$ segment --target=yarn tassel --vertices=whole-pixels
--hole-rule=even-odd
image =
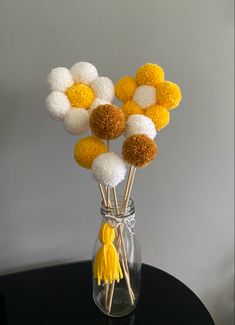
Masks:
[[[120,265],[117,251],[113,243],[115,236],[115,232],[114,228],[107,223],[101,225],[99,236],[99,240],[103,245],[98,251],[95,258],[94,265],[94,274],[97,279],[98,285],[101,285],[101,281],[111,284],[114,280],[118,282],[123,278],[123,273]]]

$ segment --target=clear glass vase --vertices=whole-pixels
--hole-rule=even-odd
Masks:
[[[111,202],[112,208],[106,208],[102,202],[101,209],[101,224],[98,237],[95,244],[92,267],[93,267],[93,297],[94,301],[101,311],[107,315],[115,317],[121,317],[127,315],[133,311],[137,304],[140,292],[141,278],[141,253],[140,246],[137,240],[134,232],[135,220],[135,213],[134,202],[130,199],[126,208],[122,208],[122,198],[118,198],[118,209],[114,208],[114,202]]]

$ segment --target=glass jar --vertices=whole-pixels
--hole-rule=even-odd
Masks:
[[[101,311],[107,315],[115,317],[121,317],[127,315],[133,311],[137,304],[140,292],[141,276],[141,253],[140,246],[137,240],[134,232],[135,220],[135,213],[134,202],[130,199],[126,208],[114,208],[114,202],[111,203],[112,208],[106,208],[102,202],[100,213],[102,219],[98,237],[95,244],[92,267],[93,267],[93,297],[94,301]],[[122,198],[118,198],[118,206],[122,207]]]

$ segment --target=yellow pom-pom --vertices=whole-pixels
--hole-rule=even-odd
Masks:
[[[168,81],[164,81],[164,82],[158,84],[157,87],[157,104],[161,105],[165,107],[170,110],[176,108],[179,104],[182,98],[182,96],[181,91],[178,85],[172,82]]]
[[[129,76],[126,76],[117,81],[117,82],[115,86],[115,94],[118,99],[123,102],[125,102],[131,99],[133,99],[132,98],[137,87],[137,83],[135,79],[133,77]]]
[[[117,251],[113,243],[115,236],[115,230],[107,222],[101,225],[99,236],[99,240],[102,244],[102,245],[96,255],[94,263],[94,275],[97,280],[99,286],[102,280],[106,283],[110,284],[114,281],[119,282],[123,277],[122,269],[121,268]]]
[[[156,86],[156,85],[164,80],[164,71],[159,65],[151,63],[147,63],[139,68],[137,71],[136,76],[136,80],[139,85],[149,85]]]
[[[77,108],[83,108],[88,109],[91,104],[93,101],[95,96],[93,91],[88,85],[80,83],[77,83],[70,87],[66,92],[66,94],[70,102],[72,107]]]
[[[77,163],[81,166],[90,170],[94,159],[100,155],[101,154],[107,152],[107,147],[102,140],[94,136],[89,136],[80,140],[75,144],[74,151],[74,157]]]
[[[139,114],[144,115],[144,111],[141,107],[137,105],[135,101],[131,100],[127,101],[122,107],[122,110],[126,117],[127,119],[130,115],[134,115]]]
[[[153,105],[145,110],[145,115],[151,119],[155,125],[156,129],[159,131],[168,125],[170,120],[170,112],[163,106],[157,105]]]

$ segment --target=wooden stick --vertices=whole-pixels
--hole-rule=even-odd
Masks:
[[[108,185],[106,188],[107,206],[108,208],[112,208],[112,206],[110,196],[110,188]]]
[[[133,184],[133,182],[135,174],[136,169],[135,167],[131,165],[129,169],[128,177],[127,181],[124,195],[123,200],[122,206],[123,208],[123,214],[125,214],[128,206],[130,195]],[[123,237],[124,236],[121,236],[123,253],[124,255],[124,259],[126,267],[126,268],[129,276],[129,270],[127,262],[126,251],[124,242]]]
[[[99,188],[104,204],[106,208],[107,206],[107,202],[106,197],[102,184],[99,184]]]
[[[124,207],[124,206],[126,199],[130,183],[132,171],[132,167],[131,169],[132,166],[130,166],[127,179],[126,184],[126,185],[123,197],[123,202],[122,206]]]
[[[115,205],[116,211],[117,216],[119,214],[119,210],[118,201],[116,189],[114,186],[112,189]]]
[[[110,313],[112,304],[114,290],[115,284],[115,279],[112,283],[110,295],[108,306],[108,313]],[[112,190],[115,204],[117,215],[119,212],[118,202],[116,190],[115,186]],[[117,246],[118,250],[118,254],[119,256],[120,240],[119,238]]]
[[[131,166],[129,170],[128,180],[127,183],[125,193],[126,194],[123,199],[123,205],[124,211],[123,209],[123,213],[124,215],[128,206],[129,201],[131,192],[133,185],[135,175],[136,171],[136,167],[132,166]],[[129,278],[130,278],[129,270],[127,261],[127,257],[126,252],[124,240],[122,234],[121,236],[122,248],[123,250],[124,260],[126,268]],[[135,300],[135,297],[133,292],[132,290],[133,297]],[[123,228],[121,231],[122,232]]]
[[[128,206],[128,202],[129,203],[130,196],[132,189],[134,181],[136,171],[136,167],[132,166],[131,167],[132,171],[131,174],[131,178],[129,186],[127,195],[126,200],[124,204],[125,210]]]
[[[127,286],[129,294],[131,300],[131,304],[134,305],[134,301],[135,299],[134,294],[131,287],[129,274],[127,272],[125,269],[125,267],[123,270]]]
[[[132,166],[130,166],[127,179],[125,190],[123,197],[123,198],[122,208],[126,207],[125,206],[126,201],[129,190],[130,184],[132,173]],[[129,275],[129,271],[127,262],[126,251],[123,239],[123,236],[121,235],[120,237],[122,245],[123,255],[125,263],[125,266],[127,270],[127,271]],[[125,213],[125,209],[124,208],[122,212],[124,216]],[[123,228],[122,226],[121,232],[122,235],[123,230]]]
[[[128,182],[129,184],[126,197],[126,200],[123,200],[124,209],[123,213],[125,214],[126,210],[128,206],[129,201],[131,192],[133,185],[135,175],[136,171],[136,167],[132,166],[130,168],[130,181]],[[129,271],[127,263],[126,252],[124,243],[123,239],[123,235],[121,238],[122,242],[124,254],[125,264],[126,262],[126,267],[129,274]]]
[[[108,186],[104,187],[106,188],[107,198],[107,207],[111,208],[110,193],[110,187]],[[110,149],[110,142],[108,138],[106,142],[107,146],[107,150],[109,153]]]
[[[126,267],[126,266],[123,259],[121,259],[121,263],[122,265],[123,271],[127,286],[128,290],[132,305],[134,304],[134,296],[130,283],[129,272],[127,272]],[[110,314],[111,309],[114,291],[115,283],[115,281],[112,282],[112,283],[109,301],[108,306],[108,311]],[[121,224],[118,229],[118,231],[119,235],[117,248],[118,254],[119,256],[120,249],[120,245],[121,243],[124,244],[124,242],[121,229]],[[116,212],[117,210],[117,216],[119,213],[119,209],[117,195],[115,186],[112,190],[115,204]]]
[[[109,313],[110,313],[112,305],[113,296],[115,283],[115,280],[113,280],[111,287],[111,293],[110,291],[109,301],[107,302],[108,312]]]
[[[135,300],[135,296],[130,283],[130,275],[127,260],[127,258],[125,246],[123,235],[123,225],[119,225],[121,226],[119,229],[119,236],[121,240],[121,246],[122,250],[121,253],[122,257],[121,261],[124,272],[124,274],[128,289],[130,295],[132,296],[133,300]],[[132,299],[131,300],[132,302]]]
[[[109,283],[106,283],[105,286],[105,308],[107,311],[108,307],[108,299],[109,287]]]
[[[104,191],[102,184],[99,184],[99,187],[102,198],[106,208],[109,207],[111,208],[110,194],[110,190],[108,187],[106,191]],[[105,286],[105,309],[108,310],[109,291],[109,283],[106,283]]]
[[[128,276],[129,274],[129,270],[127,260],[127,255],[124,241],[123,234],[123,225],[119,225],[122,227],[119,229],[121,244],[123,253],[123,257],[125,265],[125,269],[126,269]]]

